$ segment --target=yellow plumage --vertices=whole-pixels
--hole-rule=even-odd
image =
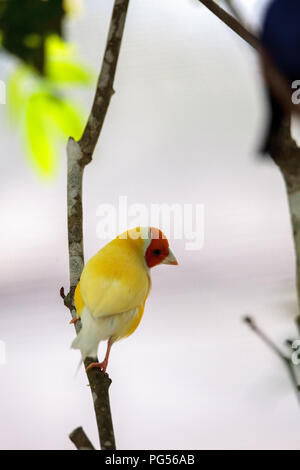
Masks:
[[[136,239],[132,238],[133,230],[126,232],[127,239],[123,234],[112,241],[103,248],[93,257],[89,260],[85,266],[75,292],[75,304],[78,316],[83,317],[83,327],[73,343],[73,347],[80,349],[84,358],[89,355],[96,356],[96,350],[100,341],[112,338],[112,342],[128,336],[135,331],[143,315],[145,303],[151,287],[151,281],[144,257],[145,244],[146,240],[141,238]]]
[[[88,307],[94,317],[98,317],[117,314],[125,312],[142,305],[147,297],[149,286],[149,277],[142,254],[144,240],[140,239],[134,240],[130,238],[126,239],[116,238],[102,249],[93,257],[89,260],[84,269],[80,281],[80,290],[84,304]]]
[[[79,282],[75,290],[74,298],[77,314],[80,318],[83,309],[84,307],[84,302],[81,293],[80,286],[80,282]]]
[[[143,314],[146,300],[149,294],[151,287],[150,268],[159,264],[178,264],[169,247],[168,241],[158,229],[147,227],[128,230],[108,244],[86,263],[75,291],[75,303],[77,314],[82,320],[82,328],[72,344],[72,348],[81,350],[83,360],[87,357],[96,358],[99,341],[108,340],[108,346],[105,358],[101,364],[93,363],[89,367],[101,367],[104,372],[107,366],[110,348],[113,343],[132,334],[139,324]]]

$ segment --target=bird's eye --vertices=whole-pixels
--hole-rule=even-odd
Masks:
[[[161,254],[161,250],[160,249],[156,249],[152,252],[156,255],[160,255]]]

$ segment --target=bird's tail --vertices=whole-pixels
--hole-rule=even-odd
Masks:
[[[96,320],[92,316],[87,308],[85,307],[82,312],[81,317],[82,327],[77,336],[73,341],[70,348],[81,350],[82,360],[79,365],[79,368],[86,357],[93,357],[93,358],[97,356],[97,352],[99,341],[99,331],[96,324],[95,325]]]

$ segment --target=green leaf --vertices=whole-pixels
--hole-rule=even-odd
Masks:
[[[74,137],[77,141],[81,136],[83,131],[84,121],[82,114],[78,108],[74,105],[64,99],[59,98],[55,98],[49,95],[48,100],[48,108],[47,113],[49,117],[66,138],[70,136]]]
[[[71,136],[78,140],[81,137],[84,123],[80,111],[72,104],[68,101],[45,92],[39,92],[32,94],[28,100],[26,108],[25,131],[25,136],[31,161],[40,174],[44,176],[51,176],[55,173],[57,166],[57,153],[56,144],[61,134],[66,138]]]
[[[49,58],[46,67],[46,74],[48,78],[54,82],[59,83],[74,83],[86,85],[90,84],[92,80],[92,76],[90,72],[84,67],[79,64],[72,62],[68,62]]]
[[[8,85],[8,110],[12,118],[20,121],[22,134],[25,140],[27,151],[31,163],[40,174],[48,177],[55,174],[58,162],[58,153],[57,144],[71,135],[77,140],[81,137],[84,126],[84,119],[79,107],[69,99],[62,97],[63,84],[87,84],[91,82],[91,74],[85,67],[75,62],[75,47],[55,36],[47,38],[47,78],[39,76],[29,67],[24,65],[17,68],[11,76]],[[30,41],[33,48],[37,38],[31,37]]]
[[[57,35],[53,34],[47,37],[45,45],[46,57],[50,56],[51,58],[60,59],[69,59],[75,56],[76,52],[75,46],[71,43],[67,43],[61,38]]]
[[[50,130],[48,129],[46,120],[47,112],[47,95],[38,92],[30,97],[27,103],[25,125],[26,138],[31,162],[41,175],[48,177],[54,175],[57,165],[57,160],[55,148]]]
[[[77,55],[75,46],[62,40],[58,35],[50,35],[46,41],[46,59],[45,72],[48,79],[60,84],[69,83],[74,83],[87,85],[91,83],[92,75],[88,69],[77,61]]]

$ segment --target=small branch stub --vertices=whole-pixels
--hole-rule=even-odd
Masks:
[[[94,446],[88,438],[84,431],[82,427],[77,427],[69,436],[70,440],[72,441],[77,449],[78,450],[95,450]]]

